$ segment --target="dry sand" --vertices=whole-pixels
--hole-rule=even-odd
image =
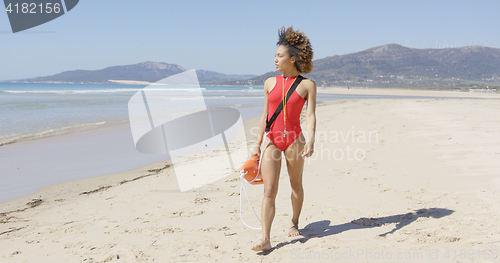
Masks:
[[[255,253],[249,249],[262,238],[260,232],[246,228],[239,218],[239,175],[237,171],[221,180],[191,191],[179,192],[175,175],[167,162],[157,163],[129,172],[73,181],[47,187],[35,194],[0,204],[0,262],[234,262],[314,262],[341,259],[345,262],[499,262],[500,244],[500,135],[500,97],[496,94],[478,94],[489,99],[371,99],[338,101],[319,105],[317,111],[317,135],[314,156],[308,159],[304,172],[305,201],[299,225],[302,235],[293,239],[286,236],[291,211],[290,188],[284,164],[271,236],[273,249],[266,253]],[[252,203],[259,212],[263,186],[247,186]],[[245,204],[243,217],[252,225],[259,224]],[[259,120],[253,119],[245,123],[248,137]],[[419,92],[419,96],[449,96],[443,93]],[[374,90],[352,90],[348,92],[370,93]],[[325,90],[331,93],[347,91]],[[209,158],[210,153],[200,155]]]

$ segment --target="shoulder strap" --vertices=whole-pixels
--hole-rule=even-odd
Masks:
[[[283,109],[283,99],[270,119],[267,119],[266,117],[266,126],[265,131],[269,133],[270,129],[271,126],[274,122]],[[287,101],[291,96],[295,90],[302,80],[304,78],[300,75],[298,75],[297,78],[287,93],[286,97]]]

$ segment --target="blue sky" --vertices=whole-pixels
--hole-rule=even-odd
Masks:
[[[0,11],[0,80],[7,80],[50,75],[69,70],[81,69],[92,70],[118,65],[126,65],[149,61],[175,63],[187,69],[204,69],[230,74],[262,74],[275,69],[273,62],[278,29],[282,26],[290,26],[303,31],[310,37],[315,53],[315,59],[361,51],[371,47],[392,43],[418,48],[441,48],[454,46],[482,45],[500,48],[499,23],[500,1],[308,1],[247,1],[181,1],[81,0],[77,6],[65,15],[35,28],[12,34],[6,11]]]

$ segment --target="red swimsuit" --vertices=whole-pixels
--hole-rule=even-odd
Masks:
[[[302,98],[295,90],[286,102],[286,134],[284,134],[285,127],[284,126],[284,108],[271,126],[269,133],[266,134],[272,142],[282,151],[286,149],[300,136],[302,132],[300,124],[300,115],[306,99]],[[268,95],[268,121],[274,113],[284,97],[283,90],[283,76],[279,75],[276,78],[276,83],[274,87]],[[285,94],[291,86],[297,77],[288,77],[285,81]]]

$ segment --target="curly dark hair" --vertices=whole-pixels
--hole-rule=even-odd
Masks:
[[[279,30],[279,39],[277,43],[278,46],[286,46],[291,56],[295,57],[296,62],[296,66],[299,72],[307,74],[312,71],[313,65],[312,61],[313,57],[313,52],[311,44],[308,37],[304,35],[304,33],[298,30],[294,31],[292,26],[287,28],[283,27]]]

